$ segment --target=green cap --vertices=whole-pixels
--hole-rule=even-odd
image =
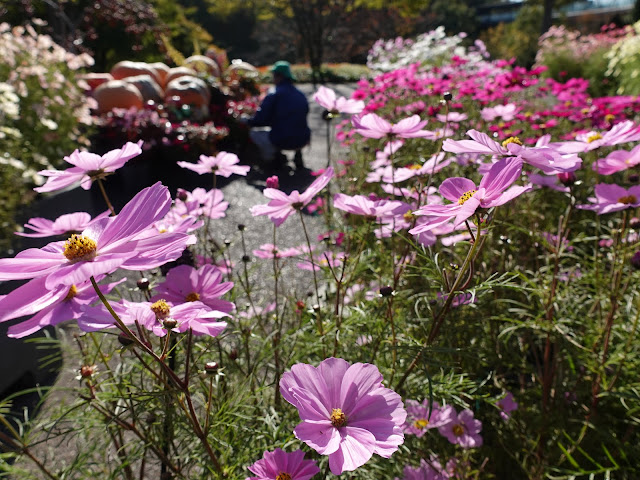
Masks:
[[[291,80],[296,80],[292,73],[289,62],[285,61],[277,61],[273,66],[270,71],[273,73],[277,73]]]

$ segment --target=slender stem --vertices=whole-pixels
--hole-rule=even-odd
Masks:
[[[20,437],[12,438],[3,432],[0,432],[0,440],[4,443],[17,450],[19,450],[35,463],[40,470],[51,480],[59,480],[58,476],[50,472],[38,458],[34,456],[25,444],[18,440]],[[0,421],[14,433],[16,433],[4,416],[0,415]]]
[[[98,184],[103,197],[109,209],[114,217],[116,214],[116,212],[109,199],[104,186],[102,178],[98,178],[97,181]]]
[[[304,219],[302,212],[298,210],[299,215],[302,225],[308,249],[308,252],[313,274],[314,285],[315,289],[317,303],[320,307],[320,301],[319,290],[316,272],[316,264],[313,257],[311,244],[308,232],[305,224]],[[320,325],[320,334],[323,335],[322,331],[322,327]]]
[[[272,261],[274,277],[274,292],[276,332],[273,340],[274,356],[275,377],[274,388],[274,402],[277,408],[279,408],[281,401],[279,385],[280,381],[280,362],[279,347],[282,328],[280,320],[278,298],[278,284],[279,276],[276,237],[277,226],[274,223],[273,228],[273,263]],[[247,369],[250,373],[250,366],[248,363]]]

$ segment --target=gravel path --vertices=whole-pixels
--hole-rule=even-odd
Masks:
[[[254,288],[252,293],[255,304],[264,306],[270,303],[271,261],[256,259],[250,252],[263,244],[272,242],[273,224],[265,217],[251,217],[249,207],[268,201],[261,193],[267,177],[274,174],[279,176],[281,189],[290,193],[293,189],[304,190],[314,179],[310,172],[327,167],[326,148],[326,125],[322,118],[322,108],[315,104],[311,98],[315,90],[311,85],[305,84],[298,87],[308,96],[310,107],[309,124],[312,131],[311,145],[303,150],[304,168],[296,170],[292,163],[293,152],[286,152],[290,160],[288,166],[282,170],[255,169],[246,177],[233,176],[218,183],[230,205],[226,218],[211,221],[210,234],[221,246],[227,240],[230,244],[227,254],[240,271],[244,254],[238,224],[245,224],[244,238],[247,251],[252,258],[249,264],[250,280]],[[56,392],[48,398],[41,414],[46,416],[47,407],[68,401],[69,390],[77,384],[78,358],[71,359],[66,355],[59,376],[37,370],[37,352],[33,344],[7,338],[4,331],[0,330],[0,378],[5,380],[4,386],[0,381],[0,391],[26,371],[26,381],[19,384],[20,388],[30,388],[29,381],[48,385],[55,380]],[[25,216],[25,220],[36,215],[53,219],[62,214],[77,211],[86,211],[95,215],[105,210],[104,202],[97,189],[89,191],[76,188],[69,191],[57,193],[33,204]],[[107,179],[107,190],[116,209],[121,208],[140,188],[149,184],[150,165],[133,164],[124,166],[121,173]],[[283,290],[302,298],[313,289],[311,273],[294,267],[294,259],[283,277]],[[305,237],[299,220],[293,216],[277,229],[278,247],[305,245]],[[191,190],[198,186],[209,188],[213,185],[211,175],[200,176],[184,169],[167,182],[172,190],[186,180],[185,188]],[[75,450],[74,445],[56,442],[39,445],[35,454],[72,461]],[[322,218],[305,215],[305,221],[312,243],[323,230]],[[71,346],[77,327],[69,325],[59,331],[65,345]],[[47,240],[26,238],[20,241],[20,250],[45,245]],[[350,85],[330,85],[340,95],[349,96],[354,89]],[[7,293],[14,285],[0,282],[0,294]],[[237,305],[240,310],[247,305],[246,297],[241,293]],[[31,470],[30,462],[24,458],[19,465]]]

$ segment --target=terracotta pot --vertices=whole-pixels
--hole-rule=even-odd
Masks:
[[[143,107],[143,97],[139,90],[133,85],[124,81],[118,80],[111,80],[101,85],[93,92],[93,96],[96,100],[98,104],[97,112],[100,114],[108,112],[115,108],[130,108],[134,107],[139,109]]]

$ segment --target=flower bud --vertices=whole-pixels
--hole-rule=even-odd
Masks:
[[[164,328],[168,330],[175,328],[178,324],[177,320],[174,319],[169,317],[170,318],[165,318],[162,323]]]
[[[121,345],[125,347],[133,344],[134,342],[128,335],[124,333],[120,333],[118,336],[118,341]]]
[[[234,348],[229,353],[229,358],[233,361],[237,360],[238,356],[238,350]]]
[[[279,179],[277,175],[273,175],[273,176],[267,178],[266,180],[266,184],[267,188],[271,188],[278,189],[279,187]]]
[[[630,261],[632,266],[636,269],[640,269],[640,251],[637,251],[632,257]]]
[[[392,295],[393,293],[393,287],[389,286],[384,286],[379,289],[379,292],[382,297],[388,297]]]
[[[242,261],[245,263],[249,263],[251,261],[251,257],[247,255],[243,255],[242,257]]]
[[[137,286],[139,289],[143,291],[147,291],[149,288],[150,283],[148,279],[145,277],[141,278],[137,281]]]
[[[205,371],[206,373],[211,375],[216,373],[219,368],[219,366],[217,362],[213,361],[211,362],[207,362],[205,365]]]
[[[564,172],[557,174],[557,177],[562,184],[566,186],[570,186],[574,184],[576,180],[576,175],[572,172]]]
[[[237,226],[238,230],[242,232],[243,231],[245,230],[246,226],[243,224],[238,224]]]
[[[453,96],[451,92],[445,92],[443,95],[443,97],[446,102],[450,102],[453,98]]]

